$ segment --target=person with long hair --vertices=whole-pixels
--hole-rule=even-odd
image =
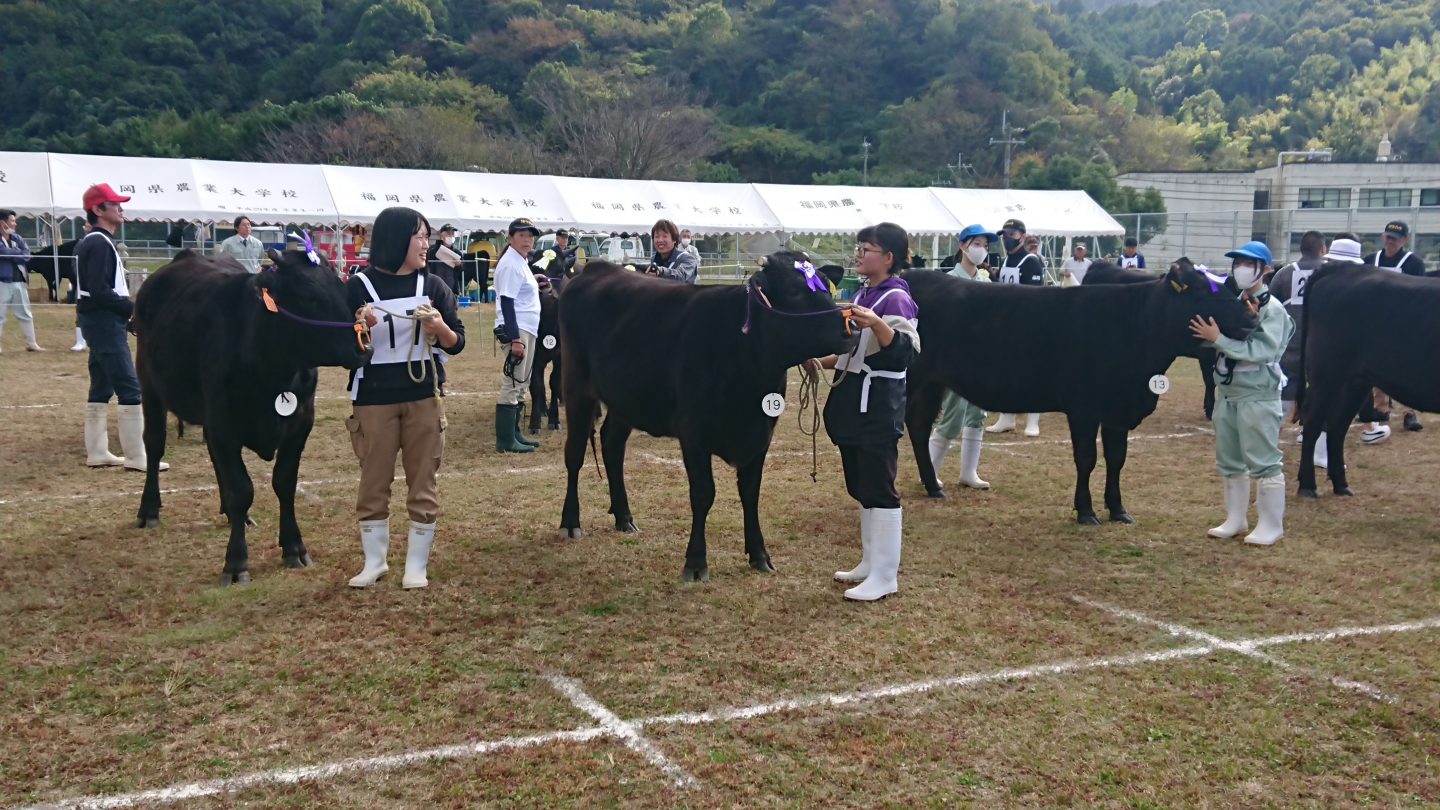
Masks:
[[[409,529],[403,589],[427,588],[427,571],[439,510],[437,474],[442,458],[447,424],[443,403],[446,359],[464,349],[465,336],[453,293],[443,281],[424,272],[432,228],[423,215],[406,207],[390,207],[379,213],[371,232],[370,265],[349,277],[347,295],[358,316],[371,326],[374,354],[366,365],[351,372],[348,388],[353,405],[347,425],[361,469],[356,511],[364,557],[364,569],[348,582],[351,587],[364,588],[375,584],[388,570],[389,508],[396,456],[400,453],[405,472]]]
[[[856,271],[864,283],[850,309],[852,323],[861,330],[856,348],[849,354],[808,361],[807,365],[836,369],[838,380],[824,407],[825,431],[839,448],[847,491],[860,505],[862,560],[853,570],[835,572],[837,581],[860,584],[845,591],[845,598],[856,601],[876,601],[898,591],[903,511],[895,485],[899,440],[903,432],[906,403],[906,369],[921,346],[917,330],[918,309],[900,272],[910,263],[908,234],[898,224],[882,223],[859,231],[856,249]]]

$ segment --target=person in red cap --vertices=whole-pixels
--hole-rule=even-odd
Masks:
[[[90,348],[89,359],[90,388],[85,413],[85,435],[88,467],[123,466],[127,469],[145,472],[147,460],[143,440],[143,415],[141,409],[141,393],[128,340],[127,325],[133,311],[123,263],[113,236],[124,218],[123,204],[131,198],[117,194],[108,184],[97,184],[84,191],[83,204],[91,230],[78,244],[75,251],[76,266],[77,314],[82,333]],[[107,422],[108,401],[118,396],[118,426],[123,458],[109,452]],[[168,464],[161,462],[160,470],[168,469]]]

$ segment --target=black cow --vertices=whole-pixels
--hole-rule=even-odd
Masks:
[[[1095,449],[1097,430],[1102,435],[1107,466],[1105,500],[1111,521],[1133,523],[1122,504],[1119,479],[1127,454],[1128,433],[1155,409],[1158,398],[1149,388],[1149,379],[1166,371],[1175,358],[1194,349],[1187,323],[1197,314],[1215,318],[1224,334],[1243,337],[1254,325],[1254,318],[1240,301],[1232,280],[1220,287],[1192,268],[1178,266],[1146,283],[1085,285],[1070,288],[972,283],[933,270],[905,274],[919,309],[919,329],[923,350],[909,371],[907,425],[922,481],[932,495],[940,494],[927,443],[946,387],[985,409],[1010,413],[1063,412],[1068,416],[1077,475],[1074,505],[1080,524],[1098,525],[1089,490],[1089,480],[1097,461]],[[1006,335],[982,356],[972,349],[994,334]]]
[[[1344,454],[1344,437],[1359,408],[1377,387],[1409,406],[1424,411],[1440,411],[1440,355],[1433,349],[1440,340],[1440,326],[1433,316],[1440,303],[1440,285],[1425,277],[1414,277],[1365,265],[1329,263],[1316,270],[1307,286],[1302,314],[1301,378],[1296,407],[1304,426],[1299,481],[1299,496],[1317,498],[1313,451],[1321,430],[1327,434],[1329,473],[1335,495],[1353,495],[1347,481]]]
[[[561,378],[561,351],[559,339],[559,292],[566,280],[564,276],[553,280],[540,292],[541,313],[529,386],[531,409],[529,427],[531,434],[539,434],[542,414],[548,415],[548,425],[551,430],[560,430]],[[547,402],[546,379],[546,368],[549,368],[549,399]]]
[[[692,525],[682,577],[687,581],[708,581],[705,522],[715,494],[710,457],[717,456],[735,468],[744,514],[745,549],[752,569],[773,572],[760,527],[758,503],[762,474],[776,419],[761,411],[767,394],[785,394],[787,370],[808,358],[844,352],[847,341],[844,318],[828,292],[811,290],[812,283],[795,265],[809,261],[803,252],[773,253],[743,286],[694,286],[628,272],[607,261],[592,261],[564,288],[560,310],[567,433],[565,459],[568,475],[561,525],[562,537],[581,537],[577,481],[602,402],[607,412],[600,433],[616,530],[637,531],[622,476],[625,446],[632,429],[679,439],[690,488]]]
[[[76,281],[76,274],[74,252],[79,243],[77,239],[57,246],[53,245],[32,252],[32,257],[27,263],[27,270],[40,274],[46,281],[49,301],[55,303],[59,301],[59,287],[61,281],[68,281],[73,291]]]
[[[202,257],[187,250],[149,277],[137,296],[133,321],[138,335],[137,370],[142,392],[148,470],[136,526],[158,526],[161,504],[157,467],[164,454],[166,411],[191,424],[203,425],[205,441],[216,473],[222,510],[230,521],[230,537],[221,585],[249,582],[245,528],[255,491],[240,454],[243,447],[274,463],[271,483],[280,503],[279,542],[286,568],[306,567],[310,562],[295,515],[294,498],[301,455],[313,425],[318,365],[358,368],[370,359],[370,346],[354,328],[354,312],[346,300],[343,284],[322,256],[321,266],[313,266],[302,251],[269,252],[276,268],[252,275],[232,259]]]
[[[1215,402],[1215,383],[1214,372],[1217,356],[1216,350],[1195,342],[1183,355],[1197,358],[1203,380],[1204,388],[1203,410],[1206,420],[1212,419]],[[1094,284],[1139,283],[1153,281],[1155,276],[1147,272],[1118,267],[1107,263],[1094,263],[1084,278],[1083,284]],[[1189,259],[1183,258],[1175,263],[1183,267],[1190,264]]]

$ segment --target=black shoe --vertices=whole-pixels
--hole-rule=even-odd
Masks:
[[[1413,412],[1407,412],[1404,416],[1404,428],[1406,431],[1417,432],[1423,430],[1424,426],[1419,422],[1417,414]]]

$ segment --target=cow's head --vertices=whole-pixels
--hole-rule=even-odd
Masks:
[[[759,270],[747,278],[747,319],[750,331],[762,341],[767,356],[783,361],[787,367],[813,357],[844,353],[852,339],[847,333],[845,318],[836,306],[826,279],[812,263],[808,254],[796,251],[780,251],[765,257]]]
[[[367,337],[362,341],[354,328],[355,312],[348,302],[344,284],[324,255],[293,248],[282,252],[273,250],[267,251],[274,267],[263,271],[256,278],[263,308],[273,313],[266,316],[275,319],[279,332],[288,338],[283,350],[304,366],[339,366],[349,369],[358,368],[368,362],[373,351]]]
[[[1240,297],[1240,291],[1232,278],[1197,269],[1189,259],[1182,258],[1172,264],[1160,287],[1165,300],[1163,334],[1176,340],[1179,353],[1189,353],[1195,349],[1196,339],[1188,332],[1188,324],[1194,316],[1214,319],[1225,336],[1242,340],[1255,328],[1257,321]]]

